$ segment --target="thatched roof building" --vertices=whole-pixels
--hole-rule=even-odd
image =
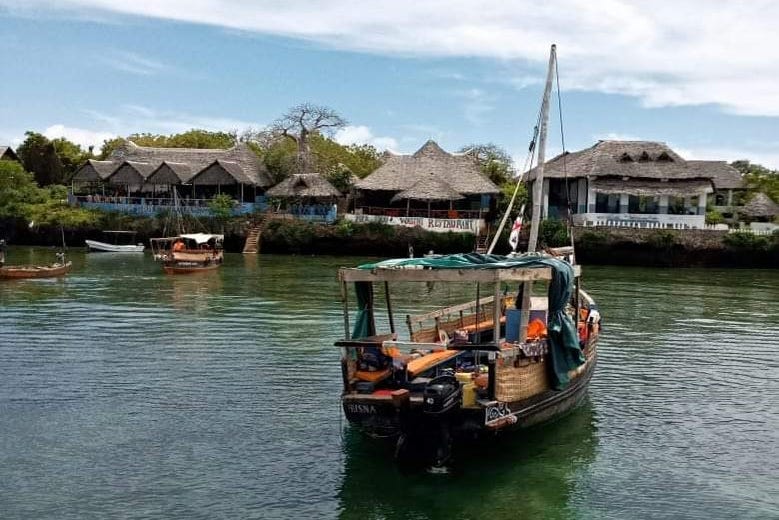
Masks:
[[[164,185],[173,185],[188,182],[193,174],[191,166],[186,163],[181,163],[169,161],[163,161],[146,179],[147,184]]]
[[[418,200],[429,201],[452,200],[459,200],[465,197],[457,192],[445,181],[438,179],[431,175],[418,181],[409,188],[395,195],[392,200],[393,202],[399,200]]]
[[[74,175],[72,180],[75,182],[90,183],[103,181],[111,175],[117,167],[117,164],[111,161],[101,161],[89,159],[81,165]]]
[[[289,177],[267,191],[266,195],[273,197],[286,198],[292,198],[327,199],[340,197],[341,193],[328,181],[323,176],[318,173],[308,173],[304,174],[294,174]]]
[[[751,218],[771,218],[779,216],[779,204],[775,203],[766,193],[758,193],[738,211]]]
[[[746,184],[741,173],[736,169],[724,161],[687,160],[686,163],[689,169],[700,172],[702,177],[710,178],[716,190],[741,189],[746,189]]]
[[[127,161],[151,164],[154,170],[164,162],[188,165],[191,172],[204,175],[197,183],[202,184],[210,184],[213,179],[226,179],[225,184],[239,183],[264,187],[272,186],[272,181],[262,161],[245,143],[239,143],[228,149],[204,149],[147,147],[139,146],[130,141],[126,142],[111,153],[111,160],[115,163]],[[207,169],[209,173],[201,172]]]
[[[18,161],[20,160],[18,156],[14,150],[10,146],[0,145],[0,160],[9,160]]]
[[[429,140],[412,155],[385,154],[385,162],[375,171],[355,184],[358,190],[401,192],[410,188],[420,181],[431,176],[447,184],[458,194],[467,195],[496,194],[500,189],[481,173],[478,163],[472,155],[447,153],[435,141]]]
[[[118,185],[142,185],[155,169],[153,165],[149,163],[140,162],[125,160],[119,167],[114,170],[112,174],[105,179],[109,184]]]
[[[601,140],[591,147],[583,150],[561,154],[545,163],[544,177],[551,179],[565,179],[587,178],[594,181],[592,186],[596,191],[604,193],[613,192],[606,187],[607,182],[602,178],[611,178],[623,180],[642,179],[644,194],[663,195],[684,195],[699,189],[687,181],[693,181],[698,185],[702,182],[709,182],[713,189],[735,189],[743,187],[743,181],[739,172],[723,161],[686,161],[663,142],[647,141],[623,141]],[[528,180],[532,181],[536,176],[538,167],[528,171]]]

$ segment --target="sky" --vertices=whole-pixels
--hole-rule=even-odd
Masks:
[[[495,143],[510,152],[521,167],[539,108],[551,42],[558,45],[561,114],[553,105],[547,156],[566,150],[583,149],[602,139],[640,139],[664,141],[687,159],[733,160],[746,159],[779,169],[779,31],[774,30],[779,10],[777,1],[715,2],[704,0],[562,0],[554,2],[457,0],[395,0],[391,2],[333,0],[0,0],[0,144],[19,145],[27,129],[97,147],[104,139],[138,132],[173,133],[189,129],[230,130],[262,129],[292,106],[304,102],[331,106],[349,121],[334,137],[341,143],[366,143],[405,154],[432,138],[451,151],[473,143]]]

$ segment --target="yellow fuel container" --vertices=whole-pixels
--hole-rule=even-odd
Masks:
[[[463,408],[472,408],[477,406],[476,403],[477,396],[475,383],[471,382],[464,384],[463,388],[462,399],[462,404]]]

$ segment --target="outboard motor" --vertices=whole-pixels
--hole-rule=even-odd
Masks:
[[[442,414],[458,407],[461,401],[462,390],[460,384],[454,376],[450,375],[443,375],[434,378],[428,382],[424,390],[423,397],[424,397],[423,408],[424,413],[429,414]]]

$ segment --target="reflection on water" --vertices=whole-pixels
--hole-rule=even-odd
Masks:
[[[220,270],[189,276],[166,276],[149,255],[84,255],[71,250],[73,272],[63,279],[0,282],[0,513],[5,518],[433,518],[779,518],[777,484],[779,456],[779,271],[586,268],[586,289],[597,299],[605,319],[597,369],[589,390],[589,403],[559,421],[524,434],[501,437],[459,454],[449,475],[397,471],[391,449],[360,438],[342,422],[339,404],[340,369],[334,341],[343,333],[335,268],[359,262],[351,258],[227,255]],[[471,290],[444,284],[421,288],[409,284],[393,289],[397,325],[400,329],[406,315],[475,297]],[[53,251],[11,248],[8,262],[47,262]]]
[[[351,519],[462,518],[565,518],[569,515],[565,507],[581,476],[595,456],[596,440],[592,406],[586,402],[559,421],[523,432],[516,432],[473,444],[460,451],[448,475],[432,475],[422,472],[404,473],[394,465],[386,463],[392,456],[391,446],[378,444],[349,431],[344,443],[346,458],[343,482],[339,491],[340,519]]]

